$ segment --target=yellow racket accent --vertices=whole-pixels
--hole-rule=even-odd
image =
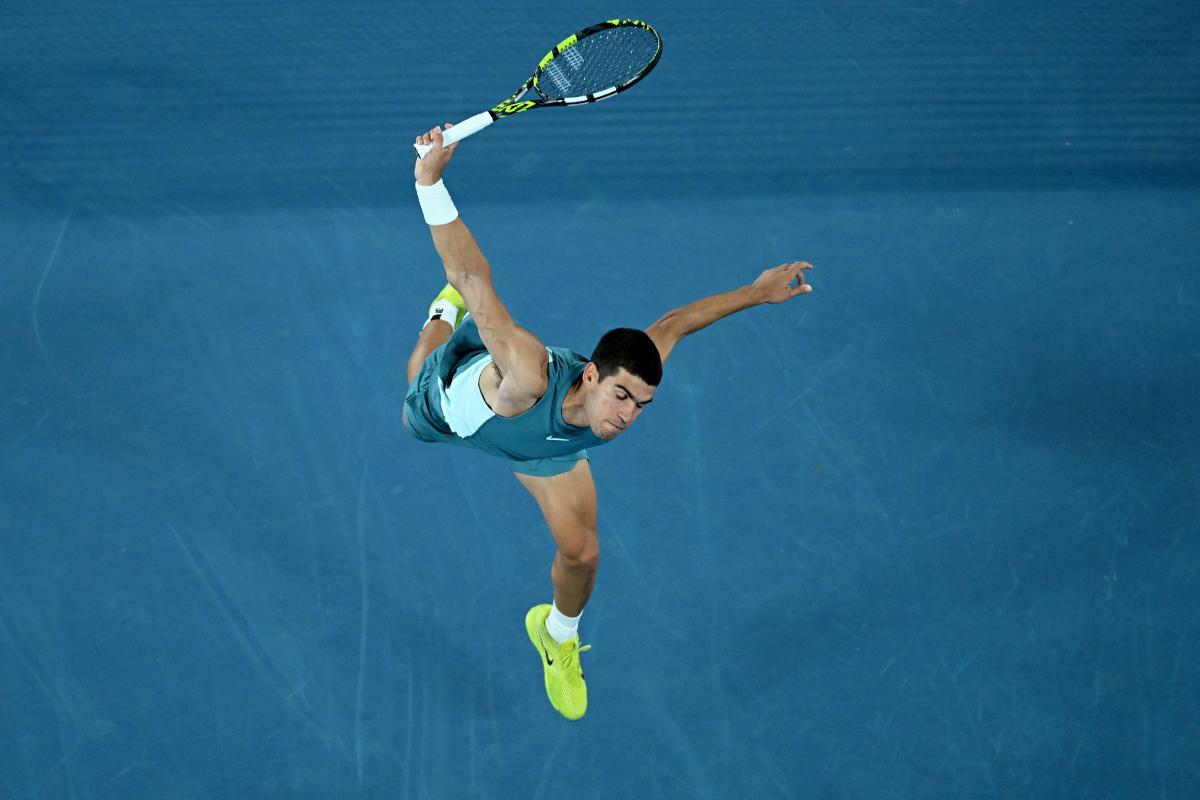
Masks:
[[[612,19],[581,30],[564,39],[540,60],[534,74],[509,97],[487,111],[471,116],[443,133],[443,146],[448,146],[483,129],[499,119],[537,107],[559,107],[589,103],[612,97],[637,83],[655,67],[662,53],[662,40],[652,26],[639,20]],[[564,96],[569,83],[552,88],[549,94],[544,89],[563,77],[558,72],[558,64],[551,64],[559,55],[577,46],[589,37],[600,32],[625,27],[642,29],[650,33],[654,39],[647,41],[644,37],[634,46],[617,42],[610,45],[606,51],[608,58],[601,61],[612,74],[602,77],[592,73],[579,85],[573,86],[571,96]],[[430,150],[431,145],[413,144],[420,158]],[[542,84],[541,75],[548,67],[554,78]],[[523,99],[532,89],[537,96],[530,100]],[[580,63],[572,63],[572,67],[578,68]]]
[[[543,69],[558,55],[578,42],[578,34],[573,34],[561,42],[539,62],[538,68]]]

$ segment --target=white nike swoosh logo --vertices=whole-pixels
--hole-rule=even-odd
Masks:
[[[552,436],[547,436],[546,439],[550,441],[560,441],[565,442],[569,441],[569,439]]]

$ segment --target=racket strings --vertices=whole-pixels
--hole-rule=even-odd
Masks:
[[[637,27],[619,27],[601,31],[586,37],[551,60],[541,72],[538,82],[540,91],[550,98],[576,97],[594,93],[626,83],[634,78],[653,61],[659,47],[658,38],[653,32]]]

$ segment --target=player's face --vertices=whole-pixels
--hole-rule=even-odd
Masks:
[[[589,397],[588,419],[593,432],[602,439],[611,440],[630,427],[652,400],[656,387],[648,384],[621,368],[617,373],[596,383]]]

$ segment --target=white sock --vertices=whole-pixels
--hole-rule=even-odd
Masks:
[[[551,612],[547,619],[546,624],[547,631],[556,642],[561,644],[573,638],[577,633],[579,621],[582,615],[571,617],[565,615],[553,604]]]
[[[432,303],[429,309],[427,319],[421,330],[435,319],[440,319],[450,324],[453,328],[457,327],[460,310],[456,305],[445,299],[441,299]]]

